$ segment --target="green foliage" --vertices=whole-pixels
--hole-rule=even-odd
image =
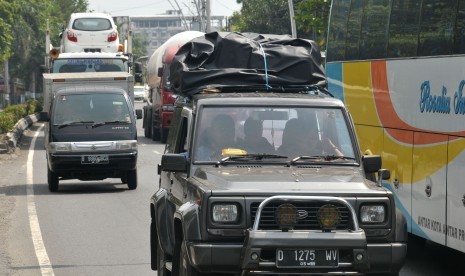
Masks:
[[[283,0],[238,0],[237,3],[242,3],[242,7],[240,13],[236,12],[233,15],[230,19],[231,31],[277,34],[290,34],[291,32],[289,10],[288,2]],[[294,2],[299,2],[302,0],[294,0]]]
[[[12,31],[12,26],[14,23],[15,19],[14,15],[18,6],[17,1],[5,0],[0,0],[0,60],[0,65],[4,64],[5,61],[11,56],[12,50],[13,36],[11,35]]]
[[[322,49],[325,49],[327,29],[328,29],[328,23],[331,0],[305,0],[296,5],[295,11],[295,17],[297,28],[302,31],[309,33],[310,37],[318,43]]]
[[[142,34],[136,34],[134,35],[133,36],[133,48],[132,46],[134,60],[143,56],[147,56],[148,55],[147,51],[147,47],[149,43],[146,36]]]
[[[0,114],[0,133],[5,133],[12,130],[15,124],[20,120],[26,116],[33,114],[42,110],[42,103],[36,100],[31,99],[26,102],[21,104],[7,106]]]
[[[13,114],[4,112],[0,112],[0,133],[6,133],[13,129],[14,125],[15,125],[14,116]]]

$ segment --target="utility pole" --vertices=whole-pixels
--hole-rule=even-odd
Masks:
[[[210,0],[206,0],[206,31],[207,33],[211,32],[211,2]]]
[[[6,103],[5,107],[6,106],[10,105],[11,101],[10,90],[10,86],[9,69],[9,65],[8,67],[9,60],[7,59],[4,66],[4,83],[5,93]]]
[[[296,38],[297,37],[296,30],[296,26],[294,18],[294,11],[293,0],[288,0],[289,7],[290,19],[291,24],[292,38]]]

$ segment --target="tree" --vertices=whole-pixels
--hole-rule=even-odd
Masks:
[[[13,39],[11,28],[14,22],[14,15],[18,6],[16,1],[0,0],[0,68],[2,68],[5,61],[11,56],[12,52],[12,47],[11,47]]]
[[[325,49],[329,13],[331,2],[330,0],[304,0],[296,5],[296,14],[295,19],[299,30],[309,33],[309,38],[313,39],[319,44],[322,49]]]
[[[230,19],[231,31],[248,32],[282,34],[290,34],[291,30],[289,16],[289,8],[287,0],[237,0],[237,2],[243,4],[240,13],[236,11]]]

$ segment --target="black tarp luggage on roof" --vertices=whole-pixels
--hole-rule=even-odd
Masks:
[[[234,86],[241,87],[252,86],[266,90],[268,82],[268,87],[277,88],[294,86],[318,85],[326,87],[325,75],[320,52],[318,46],[314,41],[302,39],[295,39],[285,35],[263,35],[252,33],[212,32],[192,40],[181,47],[176,54],[170,67],[170,74],[171,88],[175,93],[185,96],[196,94],[206,88],[217,88]],[[267,57],[265,62],[263,54]]]

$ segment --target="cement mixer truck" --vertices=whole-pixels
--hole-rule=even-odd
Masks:
[[[147,64],[147,74],[146,78],[149,90],[148,93],[147,104],[143,109],[144,114],[143,119],[144,135],[148,138],[165,143],[167,138],[170,125],[174,109],[174,104],[176,97],[174,93],[170,90],[169,69],[170,64],[174,56],[180,47],[192,39],[204,35],[204,33],[196,31],[186,31],[174,35],[158,48],[151,56]]]

